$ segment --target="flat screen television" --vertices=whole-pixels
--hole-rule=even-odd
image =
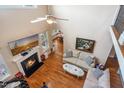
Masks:
[[[17,40],[9,42],[8,43],[10,49],[13,56],[17,55],[21,53],[34,47],[38,46],[38,34],[37,34],[27,37]]]

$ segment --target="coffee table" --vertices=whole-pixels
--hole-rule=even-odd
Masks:
[[[80,68],[74,65],[67,63],[62,65],[64,66],[63,67],[64,71],[68,72],[69,73],[78,77],[82,77],[84,75],[84,71]]]

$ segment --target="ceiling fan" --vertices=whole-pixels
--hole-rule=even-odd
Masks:
[[[56,23],[56,20],[59,20],[68,21],[68,19],[59,18],[52,15],[47,15],[44,17],[40,17],[30,21],[31,23],[42,22],[40,21],[45,21],[49,24]]]
[[[49,24],[56,23],[56,20],[60,20],[67,21],[69,20],[67,19],[56,17],[52,15],[51,16],[50,6],[48,6],[48,15],[45,15],[45,17],[39,17],[35,19],[30,21],[30,23],[35,23],[45,21]]]

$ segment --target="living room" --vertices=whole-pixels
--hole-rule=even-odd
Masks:
[[[64,64],[63,59],[64,52],[67,52],[67,50],[71,50],[71,52],[76,49],[76,53],[83,53],[83,55],[92,55],[95,59],[95,65],[93,68],[97,66],[104,66],[104,68],[111,67],[114,72],[113,76],[111,74],[107,83],[109,85],[104,87],[123,87],[121,83],[122,83],[123,79],[123,71],[122,74],[122,81],[121,76],[116,73],[120,65],[117,59],[115,55],[115,52],[113,48],[113,43],[110,32],[110,26],[115,24],[115,23],[120,7],[119,5],[113,5],[97,6],[99,5],[94,6],[90,5],[66,6],[52,5],[54,6],[44,5],[40,5],[24,6],[18,5],[14,6],[10,5],[8,6],[0,6],[1,33],[0,40],[0,53],[6,67],[8,75],[7,80],[14,77],[18,75],[19,71],[24,76],[26,75],[25,70],[22,70],[22,61],[25,62],[26,58],[33,54],[37,53],[37,60],[38,60],[44,63],[27,77],[24,77],[30,87],[41,87],[44,82],[48,85],[47,87],[55,88],[59,87],[60,88],[66,87],[67,88],[83,88],[85,83],[88,71],[86,71],[73,63],[75,69],[82,71],[83,75],[80,76],[76,73],[72,73],[68,68],[64,68]],[[86,39],[89,43],[89,41],[94,41],[94,44],[92,46],[92,51],[82,51],[76,48],[76,38]],[[28,39],[39,41],[37,42],[35,47],[26,47],[25,52],[24,50],[18,53],[13,53],[11,48],[12,48],[18,45],[17,41],[18,42],[22,42],[20,44],[24,43],[25,46],[26,40],[32,41]],[[32,23],[32,20],[38,20],[42,17],[47,18],[46,15],[53,15],[54,23],[50,24],[45,20]],[[54,40],[52,35],[54,31],[58,31],[56,35],[58,36]],[[117,81],[113,81],[111,77],[115,77]],[[42,49],[40,51],[38,45],[41,45]],[[47,38],[44,39],[45,45],[43,41],[42,36]],[[113,65],[119,64],[117,67],[112,67]],[[112,60],[114,61],[115,58],[116,62],[111,63]],[[61,43],[61,37],[64,40]],[[110,55],[113,59],[109,59]],[[122,71],[122,67],[119,69]],[[66,65],[70,63],[65,63]],[[92,85],[91,83],[87,85]],[[93,86],[96,88],[97,86]],[[45,48],[42,47],[45,46]],[[14,46],[13,44],[14,41]],[[21,53],[21,58],[20,56]]]

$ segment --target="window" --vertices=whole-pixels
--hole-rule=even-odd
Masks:
[[[9,72],[7,67],[1,54],[0,55],[0,81],[2,81],[10,76]]]

